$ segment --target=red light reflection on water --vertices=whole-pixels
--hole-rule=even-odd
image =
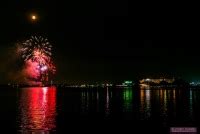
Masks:
[[[55,122],[56,114],[56,88],[54,87],[33,87],[29,88],[26,88],[22,89],[20,97],[20,105],[19,109],[20,113],[20,123],[21,129],[22,131],[35,130],[44,130],[42,131],[54,130],[56,127],[56,120]]]

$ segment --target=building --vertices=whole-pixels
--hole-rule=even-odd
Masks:
[[[163,78],[153,79],[148,78],[140,80],[140,84],[150,84],[148,83],[160,84],[161,82],[165,82],[169,84],[173,83],[175,80],[174,78],[171,79],[167,78]]]
[[[133,86],[133,82],[131,81],[125,81],[121,84],[124,86],[128,86],[126,87],[130,86]]]

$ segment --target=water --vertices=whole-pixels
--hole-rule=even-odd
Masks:
[[[30,88],[11,89],[5,88],[0,90],[0,102],[1,128],[10,131],[21,133],[62,133],[71,131],[93,132],[92,130],[86,128],[95,128],[101,131],[110,129],[111,132],[116,131],[116,132],[120,129],[124,131],[139,131],[142,133],[145,129],[149,132],[154,132],[169,133],[169,128],[174,126],[191,127],[199,127],[200,121],[200,90],[193,90],[189,89],[185,90],[179,89],[170,89],[160,88],[152,90],[153,89],[125,88],[96,88],[92,89],[80,88],[71,88],[41,87],[32,87]],[[114,124],[114,127],[110,126]]]

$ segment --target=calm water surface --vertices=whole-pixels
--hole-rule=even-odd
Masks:
[[[101,125],[96,125],[96,128],[101,129],[106,128],[104,127],[111,124],[111,123],[122,127],[125,123],[126,125],[135,124],[126,128],[135,131],[134,128],[141,127],[147,130],[154,132],[158,131],[164,133],[169,133],[169,127],[176,126],[182,126],[187,127],[192,126],[197,128],[200,123],[200,90],[193,90],[189,89],[185,90],[179,89],[170,89],[160,88],[152,90],[151,89],[127,88],[104,88],[88,89],[84,88],[80,89],[70,88],[65,89],[53,87],[30,87],[32,88],[9,89],[1,89],[0,103],[2,108],[0,110],[2,127],[15,130],[19,133],[60,133],[66,130],[80,128],[79,126],[83,126],[87,128],[89,124],[94,126],[101,121],[105,123]]]

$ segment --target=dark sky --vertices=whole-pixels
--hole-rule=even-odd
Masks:
[[[82,0],[59,2],[55,2],[36,0],[32,1],[28,0],[14,2],[10,0],[1,4],[0,10],[1,14],[0,29],[1,40],[0,41],[0,58],[1,62],[0,69],[0,82],[4,83],[9,80],[7,76],[10,67],[14,66],[12,62],[8,62],[10,50],[17,42],[28,38],[32,35],[40,35],[48,38],[54,48],[53,55],[57,69],[57,73],[55,79],[59,81],[75,82],[120,81],[126,79],[134,79],[142,77],[161,76],[165,75],[174,76],[180,76],[189,80],[194,80],[200,78],[200,53],[197,47],[199,44],[199,31],[197,26],[198,20],[196,8],[189,7],[188,5],[181,5],[181,3],[136,3],[132,5],[126,0],[121,1],[115,0],[108,1]],[[37,13],[39,16],[37,23],[32,23],[28,17],[31,13]]]

